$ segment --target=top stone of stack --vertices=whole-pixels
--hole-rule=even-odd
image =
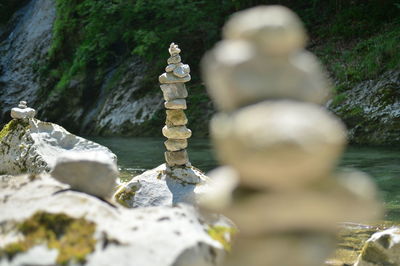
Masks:
[[[307,39],[303,25],[297,15],[287,8],[280,6],[262,6],[235,13],[223,29],[224,39],[216,45],[214,49],[207,53],[202,62],[203,76],[210,96],[220,111],[228,112],[265,100],[289,99],[320,104],[324,104],[329,96],[330,86],[322,67],[317,58],[304,49]]]
[[[169,48],[170,57],[167,61],[168,65],[165,69],[166,72],[159,76],[159,82],[162,84],[178,83],[182,83],[190,81],[191,77],[189,73],[190,73],[190,69],[189,65],[181,63],[181,58],[179,54],[181,51],[178,46],[174,43],[171,43],[170,47]]]

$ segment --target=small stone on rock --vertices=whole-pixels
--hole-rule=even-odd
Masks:
[[[74,189],[93,195],[104,198],[110,196],[116,184],[116,180],[118,173],[116,163],[111,160],[109,156],[101,152],[84,152],[66,152],[57,158],[56,165],[51,173],[52,176],[59,181],[70,185],[72,189]]]
[[[190,69],[189,65],[185,64],[181,64],[183,65],[181,66],[176,67],[173,71],[173,74],[178,77],[183,78],[189,74],[190,73]]]

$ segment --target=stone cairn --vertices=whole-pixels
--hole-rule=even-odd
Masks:
[[[208,174],[220,188],[204,198],[203,205],[213,210],[220,209],[238,225],[239,235],[226,265],[277,266],[321,266],[334,249],[338,222],[363,222],[380,216],[380,206],[375,200],[375,186],[364,174],[354,171],[339,173],[334,171],[346,142],[346,131],[342,122],[322,107],[326,100],[330,89],[326,76],[317,59],[304,49],[307,37],[300,19],[287,8],[279,6],[260,6],[234,14],[223,29],[223,40],[204,56],[202,63],[203,75],[209,92],[219,111],[212,119],[210,129],[218,157],[223,166]]]
[[[191,137],[192,131],[186,127],[188,120],[183,110],[187,109],[186,100],[185,100],[188,94],[184,83],[190,81],[191,78],[189,65],[181,63],[180,50],[177,44],[171,43],[169,49],[170,57],[167,61],[168,65],[165,69],[166,72],[159,76],[160,86],[165,100],[166,116],[166,124],[162,130],[163,135],[169,139],[164,143],[167,150],[165,153],[166,164],[171,167],[178,166],[188,166],[190,165],[186,149],[188,145],[187,139]]]
[[[30,119],[35,117],[36,112],[33,108],[27,107],[27,102],[25,101],[20,101],[18,107],[15,107],[11,109],[11,117],[14,119]]]

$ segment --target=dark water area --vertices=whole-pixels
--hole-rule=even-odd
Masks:
[[[352,146],[348,147],[341,160],[339,168],[354,168],[366,172],[371,176],[378,186],[381,192],[381,196],[385,203],[387,211],[385,220],[389,220],[400,221],[400,148],[396,147],[376,147]],[[91,137],[91,139],[110,148],[118,157],[118,163],[122,173],[133,176],[164,163],[164,154],[165,148],[163,144],[165,140],[161,138],[133,138],[111,137]],[[211,142],[207,139],[190,139],[188,151],[191,163],[198,168],[206,172],[218,166],[213,150]]]

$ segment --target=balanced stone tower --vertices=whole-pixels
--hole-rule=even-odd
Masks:
[[[363,222],[380,217],[380,206],[375,200],[375,187],[365,175],[357,171],[337,172],[335,168],[346,143],[346,130],[342,122],[322,106],[329,95],[330,87],[326,75],[315,56],[304,49],[307,38],[301,21],[293,12],[283,6],[262,6],[235,13],[223,28],[223,39],[203,59],[202,68],[208,91],[219,110],[210,123],[210,131],[220,162],[224,165],[209,174],[217,189],[203,198],[203,205],[214,210],[221,210],[239,226],[238,238],[226,265],[233,266],[321,266],[334,249],[338,222]]]
[[[166,72],[159,76],[159,80],[165,101],[166,115],[166,124],[162,130],[163,135],[169,139],[164,143],[167,150],[165,153],[165,158],[167,165],[171,167],[178,166],[186,166],[190,165],[186,149],[188,145],[187,139],[191,137],[192,131],[186,127],[188,121],[184,111],[187,107],[185,98],[189,96],[184,83],[190,81],[191,78],[189,65],[181,63],[180,50],[177,44],[171,43],[169,50],[171,56],[167,61],[168,65],[165,69]]]

